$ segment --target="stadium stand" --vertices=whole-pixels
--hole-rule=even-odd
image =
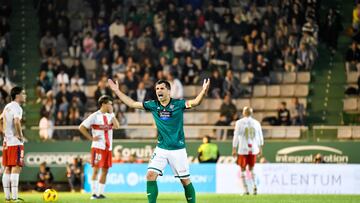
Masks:
[[[199,92],[201,79],[210,76],[210,72],[218,71],[217,82],[210,91],[211,100],[207,99],[199,108],[187,114],[190,120],[186,119],[186,124],[213,125],[220,116],[219,112],[223,96],[230,93],[238,111],[245,105],[252,105],[255,110],[255,117],[260,120],[267,117],[276,117],[279,103],[285,100],[289,105],[292,97],[300,97],[300,103],[306,107],[306,98],[309,94],[310,71],[317,56],[318,15],[317,4],[296,2],[288,8],[278,0],[268,4],[229,2],[224,5],[216,6],[210,0],[198,5],[192,2],[175,1],[166,6],[161,2],[133,2],[126,4],[105,1],[98,4],[90,1],[79,0],[66,3],[44,1],[40,2],[38,15],[41,35],[40,45],[43,62],[40,69],[37,94],[43,104],[55,97],[54,105],[47,108],[57,124],[70,124],[70,116],[79,121],[96,108],[96,98],[102,94],[111,94],[105,85],[107,77],[119,80],[123,91],[136,99],[139,81],[146,83],[147,99],[153,98],[152,89],[154,81],[174,75],[184,85],[183,92],[184,98],[192,98]],[[151,124],[148,116],[142,117],[142,112],[130,112],[125,108],[118,106],[125,115],[128,124]],[[78,98],[83,92],[88,98],[86,102]],[[145,74],[151,78],[145,81]]]

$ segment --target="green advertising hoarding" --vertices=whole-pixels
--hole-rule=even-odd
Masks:
[[[263,154],[270,163],[310,163],[313,161],[315,154],[320,153],[323,155],[325,162],[330,163],[360,163],[360,142],[351,141],[341,142],[317,142],[287,141],[266,141],[263,151]],[[89,160],[90,154],[89,152],[91,143],[86,141],[78,142],[65,141],[59,142],[47,142],[43,143],[37,142],[33,142],[25,144],[25,165],[21,178],[22,181],[35,181],[39,164],[45,162],[50,166],[56,181],[66,181],[66,165],[72,162],[75,157],[80,157],[84,160]],[[126,140],[114,142],[113,151],[121,151],[122,157],[126,160],[131,154],[135,154],[141,159],[148,160],[152,153],[156,143],[155,141],[147,141]],[[231,155],[231,151],[232,145],[231,141],[225,141],[221,142],[215,142],[219,147],[221,156],[219,160],[220,163],[234,163],[234,159]],[[201,143],[200,141],[188,141],[187,146],[188,158],[190,162],[197,163],[197,150]]]

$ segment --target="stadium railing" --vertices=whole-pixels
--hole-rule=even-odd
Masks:
[[[206,135],[212,136],[218,140],[226,140],[232,137],[234,128],[233,126],[225,126],[203,125],[185,125],[184,128],[186,138],[195,139],[199,139]],[[293,139],[308,138],[308,127],[304,126],[262,126],[263,134],[265,139]],[[128,125],[126,126],[122,126],[114,132],[114,139],[120,139],[124,138],[135,139],[151,139],[156,137],[156,127],[153,125]],[[72,139],[80,136],[80,132],[78,130],[78,126],[54,126],[54,139]],[[39,130],[39,127],[33,126],[30,130]]]

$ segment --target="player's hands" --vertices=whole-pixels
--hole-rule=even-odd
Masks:
[[[203,86],[203,90],[206,94],[208,90],[210,85],[210,78],[206,78],[207,79],[204,79]]]
[[[16,136],[19,141],[22,142],[24,141],[22,136]]]
[[[112,114],[113,112],[113,107],[114,106],[110,105],[108,111],[109,114]]]
[[[232,156],[234,157],[238,156],[237,155],[236,149],[233,149],[232,152]]]
[[[100,140],[100,136],[94,136],[92,139],[92,141],[99,141]]]
[[[113,90],[111,91],[115,91],[119,90],[119,86],[118,81],[115,81],[115,83],[112,79],[108,79],[108,83],[109,87]]]

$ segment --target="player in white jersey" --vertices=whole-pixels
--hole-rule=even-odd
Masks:
[[[112,165],[112,151],[113,129],[118,129],[120,125],[113,112],[113,102],[111,96],[104,95],[99,98],[98,102],[100,109],[93,113],[82,122],[79,128],[80,131],[87,139],[92,140],[91,153],[91,162],[93,169],[91,188],[92,188],[92,194],[91,199],[104,199],[104,189],[108,170]],[[101,168],[101,173],[99,181],[97,180],[99,171]],[[91,134],[89,133],[89,129],[91,129]]]
[[[20,198],[18,198],[18,193],[19,175],[23,166],[24,150],[23,141],[24,137],[22,131],[21,123],[22,115],[23,111],[20,105],[26,101],[26,95],[24,90],[20,87],[13,87],[10,93],[12,101],[6,105],[0,117],[1,123],[1,131],[4,135],[3,148],[3,157],[2,162],[4,167],[4,171],[2,179],[5,197],[5,202],[21,202],[24,201]]]
[[[254,186],[253,190],[253,194],[257,195],[257,190],[255,182],[255,175],[253,171],[254,166],[256,161],[256,155],[262,155],[262,147],[264,143],[263,137],[262,130],[260,123],[252,117],[252,108],[248,107],[244,107],[242,113],[244,117],[236,122],[235,127],[233,141],[233,148],[232,153],[237,159],[237,163],[241,169],[241,179],[244,191],[244,194],[249,195],[249,190],[245,180],[246,174],[246,167],[248,166],[251,174],[251,178]]]

